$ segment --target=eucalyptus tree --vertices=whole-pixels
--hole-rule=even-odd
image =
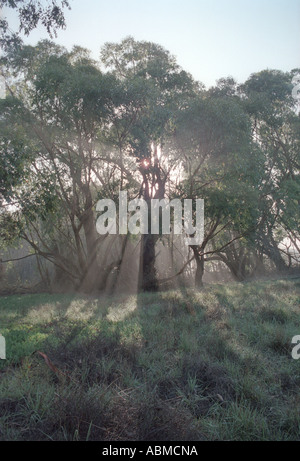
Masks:
[[[149,42],[139,42],[129,37],[118,44],[108,43],[103,48],[101,54],[101,60],[106,67],[120,82],[123,100],[120,104],[113,121],[111,136],[115,145],[119,149],[121,162],[126,158],[130,157],[136,160],[136,170],[140,184],[137,194],[149,204],[151,199],[164,199],[169,192],[167,186],[171,171],[178,166],[180,159],[174,155],[167,145],[168,140],[174,128],[173,124],[176,112],[184,108],[200,89],[189,75],[178,66],[174,57],[167,51],[159,45]],[[158,236],[149,234],[141,237],[141,254],[140,287],[145,290],[156,290],[158,286],[155,265],[155,247]],[[151,207],[148,205],[149,215],[149,229],[151,220]]]
[[[299,243],[300,210],[300,118],[296,102],[293,96],[293,77],[299,73],[299,69],[285,73],[277,70],[266,70],[251,76],[241,88],[244,106],[251,118],[253,137],[264,156],[265,176],[260,185],[260,207],[261,219],[256,235],[256,246],[274,263],[277,270],[281,271],[287,269],[287,259],[278,245],[283,237],[289,237],[297,247]]]
[[[119,181],[120,176],[117,162],[112,165],[111,154],[104,141],[109,125],[110,114],[114,112],[113,90],[117,85],[116,78],[109,74],[103,74],[89,57],[87,51],[78,47],[69,52],[48,42],[43,42],[34,47],[23,47],[7,57],[6,65],[19,84],[9,86],[9,96],[1,102],[2,108],[1,123],[6,134],[1,146],[1,161],[9,165],[4,171],[9,175],[3,177],[5,193],[14,203],[14,214],[20,230],[20,235],[28,241],[36,253],[50,260],[73,281],[75,286],[88,290],[103,288],[107,276],[115,261],[108,267],[99,263],[97,247],[104,237],[97,234],[94,205],[101,194],[112,196],[114,192],[114,183]],[[10,167],[9,161],[17,172],[17,177]],[[46,232],[41,232],[41,226],[46,228]]]
[[[185,179],[177,192],[182,196],[203,198],[205,202],[205,233],[203,243],[191,246],[196,263],[196,271],[195,280],[196,286],[202,286],[202,281],[205,261],[222,260],[234,273],[234,265],[225,258],[225,253],[229,248],[233,249],[237,241],[248,238],[255,228],[258,217],[256,207],[258,192],[257,185],[263,171],[263,167],[259,150],[255,148],[251,138],[251,127],[249,118],[242,106],[239,97],[232,90],[232,82],[230,82],[230,91],[226,90],[224,85],[220,88],[211,89],[198,97],[183,111],[179,113],[174,137],[174,141],[184,160]],[[236,278],[242,278],[241,271],[236,271]]]

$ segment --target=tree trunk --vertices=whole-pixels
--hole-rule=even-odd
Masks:
[[[143,183],[145,187],[143,194],[148,206],[148,234],[141,236],[141,249],[140,262],[139,285],[139,289],[142,291],[157,291],[159,286],[156,272],[155,263],[156,257],[155,252],[155,248],[157,240],[157,236],[151,234],[151,200],[152,196],[150,190],[150,184],[146,172],[143,172]],[[164,198],[164,183],[160,179],[160,173],[158,168],[156,174],[156,183],[158,186],[158,190],[156,191],[155,198],[160,199]]]
[[[87,255],[86,260],[86,266],[85,271],[82,282],[82,291],[86,292],[90,292],[104,288],[102,282],[99,278],[100,274],[100,268],[97,259],[97,243],[98,237],[96,229],[96,222],[92,207],[92,199],[89,188],[86,186],[85,194],[86,200],[85,207],[85,211],[82,217],[82,221],[86,244],[86,251]]]
[[[198,288],[204,287],[203,286],[204,264],[204,256],[199,254],[199,252],[197,249],[197,247],[192,247],[195,256],[196,266],[195,283],[195,287]]]
[[[139,284],[142,291],[158,291],[158,284],[156,271],[155,264],[155,252],[156,236],[149,234],[147,235],[142,235],[141,240],[141,253],[140,276],[140,280]]]
[[[276,268],[278,272],[282,272],[287,271],[288,267],[282,256],[280,251],[272,235],[268,234],[270,235],[264,237],[262,241],[263,243],[263,251],[270,259],[275,265]]]

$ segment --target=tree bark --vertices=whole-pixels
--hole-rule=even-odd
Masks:
[[[102,281],[98,279],[101,273],[97,258],[97,243],[98,237],[96,229],[96,222],[92,208],[93,204],[91,195],[88,185],[85,190],[85,196],[86,200],[85,205],[85,211],[81,218],[85,237],[87,257],[86,258],[86,266],[82,282],[82,290],[85,292],[91,292],[102,288]]]
[[[262,247],[263,251],[270,259],[275,265],[276,268],[278,272],[282,272],[287,271],[288,267],[282,256],[272,235],[268,234],[270,235],[264,237],[262,240],[263,245]]]
[[[141,254],[140,275],[140,279],[139,284],[142,291],[158,291],[158,283],[156,270],[155,265],[155,254],[156,236],[149,234],[147,235],[142,235],[141,240]]]
[[[197,247],[192,247],[195,256],[196,266],[195,283],[195,287],[198,288],[204,287],[203,286],[204,264],[204,256],[199,254]]]

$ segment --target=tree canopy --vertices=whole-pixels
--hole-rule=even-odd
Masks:
[[[241,86],[232,79],[220,79],[216,86],[207,90],[180,67],[167,50],[154,43],[136,41],[130,36],[118,44],[108,43],[101,50],[100,63],[91,59],[88,50],[77,46],[70,52],[46,39],[35,46],[23,46],[8,50],[1,63],[7,83],[7,98],[0,101],[0,119],[1,129],[0,160],[1,238],[7,245],[14,239],[23,239],[32,248],[32,254],[53,264],[56,280],[64,281],[70,286],[87,291],[104,289],[109,280],[113,288],[122,276],[136,278],[139,289],[155,291],[164,280],[174,280],[189,268],[194,274],[197,285],[201,286],[205,267],[224,264],[236,280],[243,280],[270,265],[281,271],[299,262],[279,246],[285,237],[299,246],[299,144],[300,122],[291,93],[294,71],[286,73],[270,69],[253,75]],[[149,204],[151,199],[202,198],[205,202],[205,233],[203,243],[185,248],[180,238],[174,240],[174,234],[133,236],[127,235],[98,235],[96,227],[96,203],[101,198],[116,199],[121,190],[126,190],[130,198],[143,198]],[[170,264],[160,259],[159,252],[166,253],[168,247]],[[125,263],[130,253],[131,263]]]

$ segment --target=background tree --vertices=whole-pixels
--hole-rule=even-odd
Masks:
[[[71,277],[76,286],[88,291],[101,288],[105,282],[106,265],[99,266],[97,255],[97,246],[102,238],[97,234],[94,206],[101,193],[108,193],[107,186],[114,176],[116,170],[101,159],[101,153],[106,152],[102,141],[104,132],[113,106],[111,93],[115,80],[110,74],[104,75],[100,71],[88,57],[86,51],[78,48],[69,53],[62,50],[45,57],[44,46],[38,46],[32,49],[30,63],[35,60],[38,64],[34,79],[20,91],[11,87],[11,96],[2,101],[4,122],[8,140],[3,146],[3,158],[7,158],[7,144],[17,160],[29,152],[22,184],[6,181],[6,196],[13,195],[16,207],[15,217],[26,219],[20,235],[41,255],[53,261],[57,267]],[[28,61],[19,55],[18,66],[13,69],[26,75]],[[59,245],[54,236],[58,232],[64,243]],[[40,220],[44,226],[48,222],[46,235],[41,231]],[[21,143],[16,143],[16,132],[21,134]],[[13,65],[12,61],[8,61],[8,65]],[[73,236],[69,240],[71,230]]]
[[[179,114],[175,134],[175,142],[183,160],[183,168],[185,172],[185,180],[179,189],[184,197],[203,198],[205,203],[205,237],[201,245],[191,247],[196,261],[196,285],[201,287],[204,271],[204,264],[206,260],[221,259],[224,263],[223,251],[238,240],[252,232],[255,225],[255,203],[257,199],[257,181],[262,171],[259,167],[259,152],[252,143],[250,121],[241,104],[239,98],[217,90],[204,92]],[[236,277],[242,277],[239,272]]]
[[[273,263],[278,271],[287,270],[287,257],[278,246],[283,237],[288,236],[296,246],[299,239],[300,209],[300,178],[299,174],[300,162],[300,118],[296,111],[295,102],[292,96],[292,79],[297,70],[288,73],[272,70],[267,70],[251,76],[242,87],[245,98],[244,105],[252,120],[252,130],[255,141],[263,153],[264,159],[264,177],[260,184],[260,206],[261,218],[256,235],[256,245]]]

